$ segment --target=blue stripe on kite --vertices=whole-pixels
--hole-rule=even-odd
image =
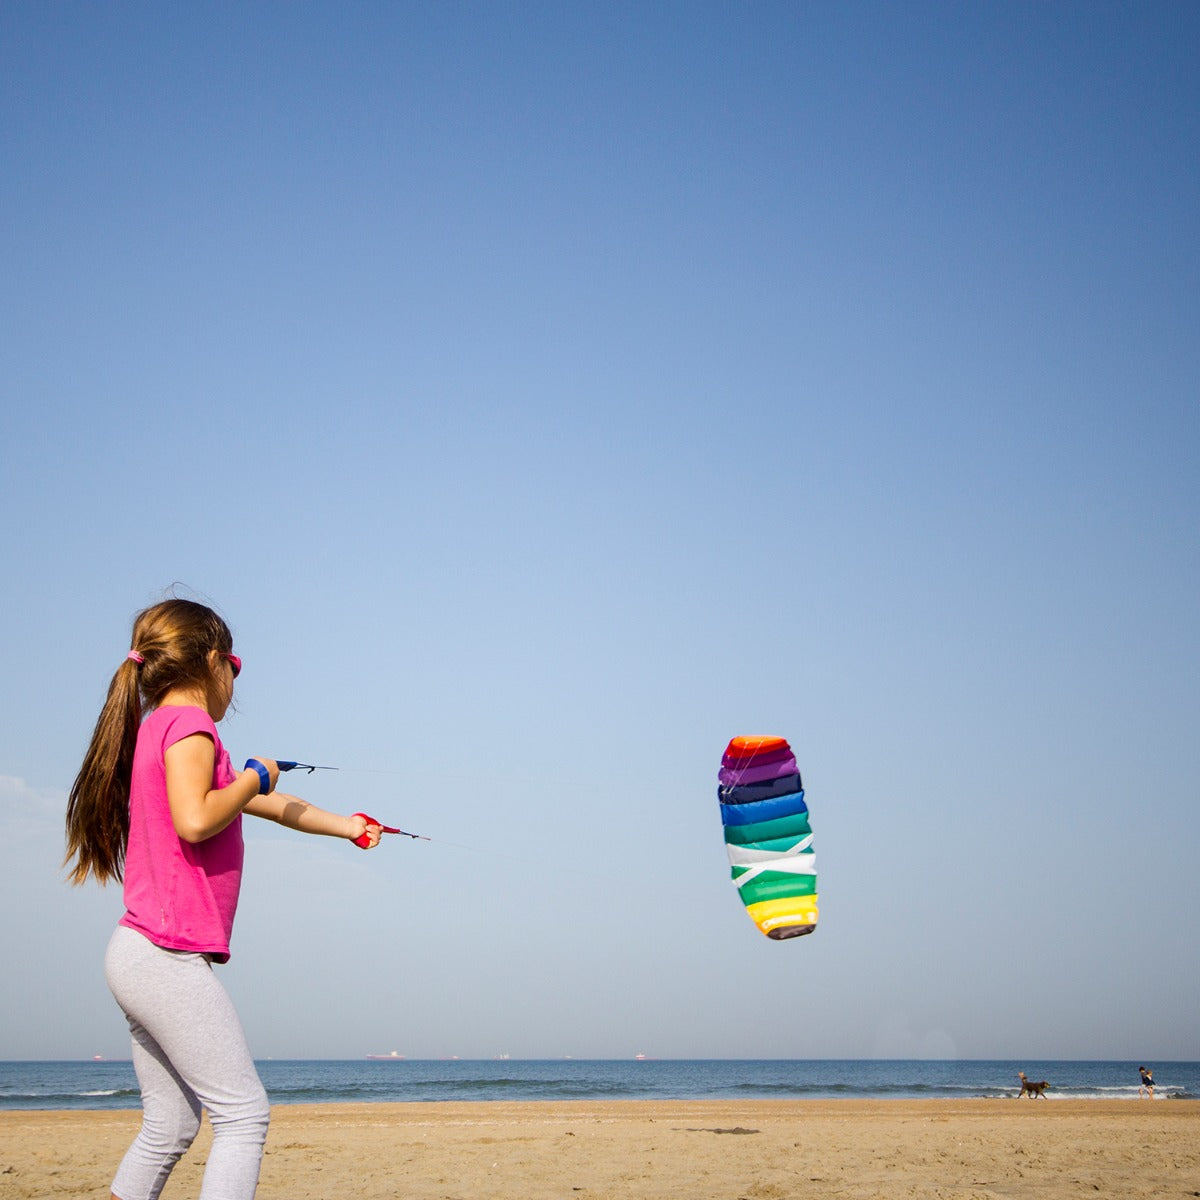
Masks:
[[[800,773],[796,773],[760,783],[718,787],[719,800],[723,804],[745,804],[803,791]]]
[[[770,821],[783,817],[808,811],[804,798],[804,792],[800,792],[751,803],[720,805],[723,826],[743,825]]]

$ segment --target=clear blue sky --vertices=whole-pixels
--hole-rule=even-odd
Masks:
[[[325,808],[367,811],[435,838],[371,853],[249,822],[246,882],[226,979],[258,1055],[938,1056],[1198,1058],[1200,550],[1200,10],[1189,4],[8,4],[0,10],[0,521],[5,639],[0,705],[0,874],[9,919],[1,929],[0,1057],[121,1055],[128,1043],[100,970],[120,891],[68,888],[59,871],[64,800],[136,611],[177,581],[224,612],[246,665],[224,736],[235,758],[258,753],[339,765],[296,789]],[[715,793],[721,749],[739,732],[787,735],[806,776],[821,879],[822,925],[810,939],[772,944],[754,930],[729,882]]]

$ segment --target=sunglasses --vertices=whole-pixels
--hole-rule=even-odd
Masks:
[[[229,661],[231,665],[234,679],[240,675],[242,668],[242,661],[240,657],[232,653],[223,653],[222,657]]]

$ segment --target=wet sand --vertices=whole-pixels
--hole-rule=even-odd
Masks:
[[[1051,1200],[1079,1197],[1154,1198],[1200,1197],[1200,1103],[1185,1101],[683,1101],[351,1104],[277,1106],[273,1115],[257,1200],[710,1200],[782,1200],[793,1197],[905,1198],[1030,1197]],[[51,1197],[108,1200],[110,1177],[140,1121],[138,1112],[7,1112],[0,1113],[0,1200],[40,1200]],[[163,1200],[196,1198],[210,1137],[207,1124],[163,1192]]]

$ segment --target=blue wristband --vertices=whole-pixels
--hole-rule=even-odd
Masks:
[[[271,784],[270,775],[265,765],[255,758],[251,758],[246,761],[244,769],[252,769],[256,771],[260,780],[259,795],[268,794],[271,790]]]

